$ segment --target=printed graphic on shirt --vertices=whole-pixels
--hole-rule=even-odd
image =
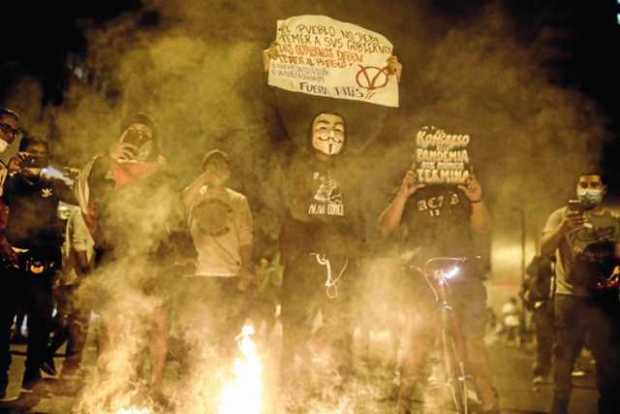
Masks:
[[[193,219],[201,232],[213,237],[219,237],[227,234],[230,230],[229,222],[231,222],[232,208],[227,203],[219,199],[213,198],[211,199],[206,199],[197,205],[193,213]]]
[[[41,197],[44,198],[48,198],[52,196],[53,194],[53,189],[50,187],[45,187],[41,189]]]
[[[339,185],[332,177],[318,172],[314,172],[313,177],[313,183],[318,186],[318,187],[308,208],[308,215],[315,216],[344,216],[344,208],[343,197]]]
[[[417,210],[420,212],[426,212],[432,217],[437,217],[441,215],[443,207],[448,203],[448,205],[452,206],[460,204],[460,200],[458,196],[455,192],[450,192],[445,195],[441,195],[430,197],[423,199],[417,201]]]
[[[572,246],[572,251],[574,255],[580,254],[585,250],[587,246],[598,242],[607,241],[613,241],[618,239],[617,230],[615,226],[597,227],[586,227],[584,226],[570,233],[568,236],[569,245]]]

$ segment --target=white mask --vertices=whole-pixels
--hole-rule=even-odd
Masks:
[[[0,139],[0,153],[1,153],[5,152],[8,147],[9,147],[9,143],[2,139]]]
[[[336,155],[340,153],[344,145],[344,131],[331,128],[326,128],[324,129],[314,130],[313,132],[312,145],[314,149],[326,155]]]

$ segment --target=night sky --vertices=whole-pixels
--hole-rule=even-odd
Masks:
[[[554,82],[564,87],[577,89],[589,96],[599,105],[601,114],[607,119],[610,136],[606,138],[602,158],[602,167],[608,178],[610,189],[616,194],[620,192],[620,171],[615,167],[620,148],[617,132],[620,124],[620,107],[616,104],[620,83],[620,66],[615,58],[620,38],[620,28],[616,15],[620,10],[617,0],[602,0],[594,2],[537,1],[533,0],[503,0],[503,4],[514,18],[519,42],[543,50],[554,50],[546,56],[545,63]],[[58,2],[39,2],[25,0],[9,7],[3,6],[0,28],[4,40],[0,60],[0,98],[5,94],[14,80],[25,74],[39,79],[44,89],[44,101],[60,105],[68,74],[65,64],[68,53],[85,54],[88,47],[84,34],[85,25],[100,25],[126,12],[144,13],[144,5],[138,0],[110,0],[95,2],[72,1]],[[479,0],[465,2],[444,0],[440,2],[432,2],[433,12],[447,17],[456,22],[465,18],[487,3]]]

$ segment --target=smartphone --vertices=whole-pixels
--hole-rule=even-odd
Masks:
[[[572,200],[568,200],[568,207],[569,211],[574,212],[580,212],[578,213],[585,211],[585,209],[583,205],[580,200],[574,199],[570,199]]]

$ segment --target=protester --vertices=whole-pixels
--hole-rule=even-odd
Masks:
[[[347,140],[347,131],[344,118],[339,113],[321,112],[311,120],[309,136],[309,150],[304,149],[298,153],[286,170],[286,179],[282,189],[286,211],[283,219],[280,240],[284,269],[282,292],[283,350],[281,360],[281,377],[284,382],[284,391],[294,392],[293,383],[314,371],[307,342],[313,337],[313,323],[318,313],[322,315],[322,329],[317,333],[331,352],[332,365],[341,378],[341,385],[350,378],[353,366],[351,348],[352,337],[351,306],[356,263],[363,252],[363,228],[360,218],[360,206],[354,189],[356,184],[344,157]],[[296,357],[301,357],[300,366],[296,361]]]
[[[620,219],[603,204],[606,188],[601,174],[597,172],[586,172],[578,177],[576,189],[577,200],[569,202],[568,206],[559,208],[550,215],[544,228],[541,243],[541,254],[556,256],[555,274],[557,287],[554,302],[555,323],[554,362],[553,372],[554,382],[553,400],[551,414],[567,414],[572,387],[571,375],[575,362],[587,338],[596,363],[599,414],[620,413],[620,399],[618,391],[620,387],[620,349],[618,321],[618,286],[608,286],[608,279],[618,261],[618,243],[620,236]]]
[[[183,282],[185,286],[182,304],[178,305],[184,319],[183,323],[187,325],[184,330],[187,335],[197,334],[202,337],[207,336],[210,343],[226,353],[236,349],[234,339],[240,332],[244,321],[247,316],[248,296],[248,288],[255,283],[253,264],[254,231],[252,215],[246,196],[226,186],[233,172],[228,155],[221,150],[212,150],[205,155],[202,165],[203,173],[192,182],[183,192],[183,198],[187,213],[188,223],[195,249],[198,255],[196,268],[192,275],[185,277]],[[206,332],[201,329],[197,331],[195,326],[206,326]],[[212,309],[218,309],[216,314]]]
[[[473,247],[487,244],[480,241],[488,238],[491,228],[491,218],[483,197],[482,188],[474,176],[461,186],[427,185],[416,182],[415,172],[411,170],[406,173],[396,194],[379,218],[380,229],[385,236],[398,233],[402,229],[405,235],[402,240],[403,254],[411,257],[410,262],[420,267],[431,257],[465,257],[473,259],[482,253]],[[484,338],[486,314],[486,291],[480,270],[475,266],[466,266],[469,268],[451,282],[451,304],[464,336],[469,371],[472,375],[483,413],[499,413],[498,397],[492,381]],[[401,378],[398,404],[400,414],[411,413],[413,393],[416,387],[423,382],[423,367],[437,335],[438,315],[434,308],[433,297],[426,287],[423,276],[416,274],[408,274],[409,280],[403,289],[408,299],[409,306],[408,317],[414,321],[406,334],[411,344],[405,351],[401,363]]]
[[[533,384],[536,385],[545,382],[551,371],[552,361],[552,352],[554,332],[553,321],[553,300],[554,289],[553,266],[552,260],[544,256],[536,255],[532,259],[526,270],[526,276],[521,294],[524,305],[532,314],[536,347],[535,361],[533,365]]]
[[[28,333],[26,367],[22,382],[22,393],[34,392],[41,379],[40,367],[47,355],[46,346],[52,322],[52,288],[53,278],[61,266],[62,225],[57,213],[60,200],[74,201],[73,194],[64,181],[52,178],[45,173],[49,162],[49,144],[45,141],[32,136],[24,137],[20,143],[18,159],[19,170],[8,176],[4,183],[3,200],[9,212],[5,227],[0,235],[6,275],[2,282],[7,284],[3,287],[1,338],[3,387],[0,391],[6,391],[7,375],[10,362],[9,343],[10,329],[17,306],[22,303],[28,315]]]
[[[171,270],[174,260],[169,253],[172,248],[170,241],[173,231],[182,225],[181,201],[175,177],[167,167],[165,159],[160,151],[160,144],[154,123],[149,116],[139,112],[124,121],[121,136],[108,153],[94,157],[83,170],[78,190],[82,211],[95,243],[96,276],[84,287],[88,290],[94,286],[100,290],[97,299],[104,325],[98,364],[104,375],[122,376],[128,380],[140,373],[142,359],[150,360],[151,371],[149,387],[156,394],[160,394],[167,350],[168,328],[167,305],[171,299],[170,287],[175,277]],[[143,328],[149,341],[135,344],[122,358],[116,352],[117,348],[126,346],[122,339],[126,334],[140,339]],[[120,358],[131,367],[130,372],[113,372]]]
[[[56,375],[54,356],[60,347],[66,342],[66,355],[61,372],[63,378],[74,378],[81,367],[82,356],[87,337],[91,309],[86,302],[80,299],[77,294],[82,279],[92,271],[94,248],[94,241],[85,223],[81,210],[77,207],[68,207],[69,216],[67,220],[63,250],[63,263],[61,275],[56,282],[55,291],[57,310],[58,329],[55,330],[50,342],[47,359],[43,365],[44,371],[51,375]]]

